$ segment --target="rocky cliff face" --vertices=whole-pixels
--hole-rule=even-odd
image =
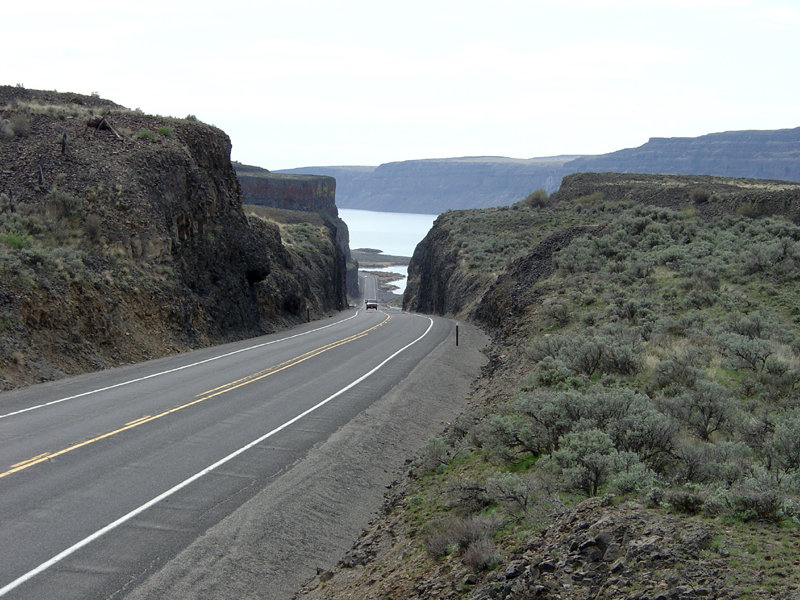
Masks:
[[[248,204],[302,212],[317,213],[323,216],[343,255],[346,267],[346,288],[348,296],[355,297],[359,296],[358,275],[358,262],[351,258],[349,243],[349,231],[345,222],[339,218],[335,197],[336,189],[336,181],[333,177],[324,175],[288,174],[274,173],[262,168],[234,162],[234,167],[240,183],[244,203]]]
[[[263,168],[234,163],[234,167],[240,183],[244,203],[298,211],[327,213],[331,218],[339,217],[335,201],[336,181],[333,177],[322,175],[309,175],[273,173]]]
[[[0,87],[0,197],[0,285],[2,353],[0,362],[5,388],[268,332],[346,307],[344,257],[335,231],[328,230],[314,257],[284,245],[277,225],[244,215],[238,181],[230,160],[231,141],[222,131],[192,119],[170,119],[145,115],[94,97]]]
[[[469,272],[464,265],[460,253],[460,246],[444,218],[440,216],[434,223],[428,234],[416,247],[408,267],[407,283],[403,301],[404,310],[450,316],[458,314],[475,301],[481,290],[485,289],[492,279],[489,275]]]
[[[524,220],[520,220],[522,205],[495,208],[497,231],[472,230],[467,217],[474,211],[450,211],[438,217],[428,234],[417,246],[408,268],[408,280],[404,298],[404,309],[440,315],[470,317],[493,330],[509,320],[513,321],[532,300],[532,286],[539,278],[549,276],[553,269],[549,259],[576,236],[585,235],[589,230],[571,225],[586,220],[580,216],[587,211],[605,210],[606,206],[633,202],[687,212],[708,219],[735,214],[751,217],[779,216],[798,222],[800,218],[800,183],[771,180],[751,180],[704,176],[599,173],[578,173],[565,177],[559,190],[550,196],[548,203],[568,208],[563,228],[554,230],[551,236],[530,248],[524,243],[504,255],[505,266],[500,272],[469,268],[475,254],[490,255],[507,251],[514,228],[526,227]],[[477,238],[490,240],[474,247],[471,241]],[[487,218],[482,226],[493,221]]]
[[[682,176],[632,173],[577,173],[565,177],[559,190],[550,197],[552,203],[566,202],[590,205],[595,201],[624,202],[635,198],[636,202],[679,210],[689,206],[701,216],[710,217],[738,213],[753,217],[779,215],[797,221],[800,216],[800,183],[776,180],[762,180],[689,175]]]

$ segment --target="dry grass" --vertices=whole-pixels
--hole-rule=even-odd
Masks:
[[[325,224],[323,219],[317,212],[296,211],[265,206],[257,205],[244,205],[243,207],[246,214],[256,216],[269,221],[284,225],[290,225],[304,223],[308,223],[317,227],[321,227]]]

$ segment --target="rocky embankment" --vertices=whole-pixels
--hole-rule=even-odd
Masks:
[[[627,202],[633,200],[638,204],[659,206],[675,210],[690,209],[702,218],[714,218],[729,214],[736,214],[756,218],[776,215],[797,221],[800,215],[800,183],[778,180],[750,179],[693,175],[675,175],[627,173],[578,173],[565,177],[559,190],[552,194],[550,202],[554,204],[566,202],[581,208],[589,207],[595,202]]]
[[[406,536],[406,528],[396,513],[402,499],[389,495],[384,509],[392,516],[379,519],[342,558],[334,570],[322,571],[296,596],[296,600],[377,600],[381,598],[424,598],[484,600],[581,600],[600,598],[611,600],[658,600],[725,599],[725,555],[736,548],[723,548],[721,558],[708,550],[719,543],[711,525],[659,514],[636,503],[617,507],[605,505],[597,498],[585,500],[574,508],[553,516],[552,523],[537,534],[523,541],[501,566],[488,574],[476,573],[462,563],[461,557],[446,557],[438,565],[425,569],[421,564],[427,561],[415,549],[415,542]],[[788,590],[781,598],[792,600],[800,596]],[[380,579],[379,572],[388,574],[385,579]],[[403,571],[418,576],[402,576]]]
[[[244,215],[239,183],[230,160],[231,141],[223,132],[190,116],[184,120],[146,115],[98,97],[0,87],[0,320],[2,388],[7,388],[150,358],[205,345],[253,336],[346,308],[346,258],[335,230],[326,229],[314,238],[316,247],[284,244],[279,225]]]

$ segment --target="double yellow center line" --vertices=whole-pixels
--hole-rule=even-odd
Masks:
[[[198,395],[191,401],[155,415],[147,415],[128,423],[117,429],[54,452],[47,452],[13,465],[5,472],[0,473],[0,479],[7,476],[105,439],[166,416],[247,385],[254,383],[276,373],[280,372],[333,349],[362,338],[385,324],[391,319],[391,315],[385,315],[385,319],[378,324],[359,333],[325,345],[298,356],[289,360]]]

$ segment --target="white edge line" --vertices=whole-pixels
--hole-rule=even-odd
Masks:
[[[190,364],[138,378],[126,381],[106,387],[93,390],[30,407],[9,413],[0,415],[0,419],[6,418],[57,404],[82,397],[102,392],[182,370],[194,367],[223,358],[299,337],[331,327],[343,323],[356,317],[360,313],[360,309],[352,316],[328,325],[279,339],[251,346]]]
[[[367,373],[332,395],[269,432],[209,466],[99,530],[58,554],[0,589],[0,596],[3,596],[85,546],[130,520],[159,502],[167,498],[199,479],[260,443],[354,387],[369,377],[398,355],[425,337],[433,327],[433,321],[430,317],[426,317],[430,322],[425,332],[416,339],[395,352]]]

